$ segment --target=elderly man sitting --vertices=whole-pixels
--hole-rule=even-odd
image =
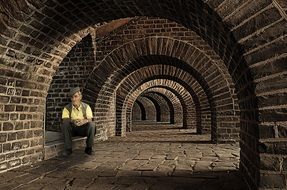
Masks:
[[[72,136],[75,135],[83,136],[87,136],[85,152],[86,154],[91,155],[93,154],[93,149],[95,130],[95,126],[93,122],[92,121],[93,116],[92,111],[89,105],[83,102],[82,101],[82,96],[81,91],[79,87],[72,89],[71,90],[69,94],[69,95],[71,99],[71,103],[65,106],[62,112],[62,128],[64,136],[64,141],[65,147],[64,156],[68,156],[73,153],[72,152]]]

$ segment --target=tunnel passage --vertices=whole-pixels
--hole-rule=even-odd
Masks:
[[[132,116],[132,121],[142,121],[146,120],[146,110],[144,106],[140,101],[136,100],[133,107],[134,114]]]
[[[196,116],[200,117],[201,113],[201,110],[199,106],[199,101],[197,97],[194,101],[192,98],[196,94],[189,88],[187,84],[183,84],[178,81],[175,76],[169,76],[170,73],[161,73],[160,71],[156,71],[159,66],[156,65],[152,67],[147,67],[134,72],[121,84],[117,91],[118,96],[117,97],[118,104],[117,105],[119,112],[119,116],[123,118],[122,123],[118,123],[119,128],[118,129],[122,131],[126,131],[121,127],[124,127],[125,119],[125,114],[123,115],[126,109],[129,110],[129,108],[123,108],[127,106],[125,103],[130,101],[128,97],[133,97],[133,91],[137,90],[141,85],[144,86],[146,82],[150,81],[150,80],[163,78],[168,79],[172,81],[176,81],[185,86],[185,91],[187,88],[189,93],[187,97],[190,101],[185,101],[186,109],[187,107],[184,117],[188,118],[186,119],[184,127],[187,128],[194,128],[198,127],[200,131],[201,126],[196,124]],[[171,84],[166,82],[154,82],[156,85],[161,84]],[[211,130],[211,124],[211,123],[207,126],[209,133]],[[128,88],[127,85],[133,83],[132,88]],[[183,87],[180,85],[179,87],[175,86],[176,89]],[[145,74],[153,70],[153,73]],[[183,76],[178,76],[179,78],[183,78]],[[193,93],[192,97],[190,93]],[[200,105],[203,107],[205,105]],[[173,85],[175,84],[177,83],[173,83]],[[181,97],[182,99],[185,97]]]
[[[126,103],[132,106],[127,106],[126,111],[127,109],[126,116],[126,127],[125,127],[127,131],[131,131],[134,129],[134,125],[138,125],[145,124],[144,120],[139,121],[139,120],[130,119],[136,114],[134,107],[139,97],[146,95],[152,96],[158,98],[163,98],[157,100],[161,105],[161,111],[163,118],[161,121],[155,123],[151,123],[152,127],[160,124],[164,124],[167,126],[171,125],[175,127],[186,128],[187,119],[187,115],[191,116],[191,119],[195,119],[194,110],[192,111],[186,109],[190,102],[192,102],[191,96],[187,94],[186,99],[189,97],[189,101],[184,99],[180,94],[175,92],[175,90],[169,90],[170,88],[167,80],[163,80],[164,82],[159,81],[151,81],[143,84],[144,88],[140,87],[136,90],[141,89],[140,92],[133,92],[131,96],[136,98],[136,101],[130,100],[128,101],[132,103]],[[177,88],[182,88],[178,83]],[[165,121],[164,119],[165,116]],[[192,121],[194,120],[189,120]]]
[[[144,94],[139,97],[139,98],[142,97],[148,98],[149,99],[153,101],[153,102],[157,102],[158,103],[160,108],[160,112],[156,115],[158,115],[157,118],[157,122],[169,122],[170,116],[170,112],[171,112],[170,108],[173,109],[170,107],[168,107],[167,102],[160,97],[155,94]]]
[[[136,124],[141,125],[148,125],[169,124],[174,124],[174,108],[172,102],[165,96],[159,93],[153,92],[149,92],[151,93],[145,93],[140,95],[135,102],[136,103],[132,106],[132,110],[130,118],[126,121],[127,124],[126,131],[131,131],[132,125]],[[153,102],[156,108],[156,113],[154,113],[146,106],[140,101],[144,99],[142,98],[147,98]],[[143,119],[139,119],[139,116],[141,116],[143,112],[146,113],[151,114],[155,114],[156,120],[157,121],[150,122],[147,118]],[[142,107],[141,109],[138,107],[134,107],[140,105],[137,103],[140,103]],[[129,121],[131,117],[132,119],[133,120]],[[132,124],[129,126],[127,125]],[[138,109],[133,109],[136,108]]]
[[[155,91],[165,94],[172,101],[174,106],[179,112],[175,114],[179,117],[175,117],[176,121],[176,124],[183,128],[188,128],[188,123],[190,124],[194,122],[195,114],[199,114],[197,115],[200,116],[200,108],[199,106],[196,113],[194,109],[193,99],[192,95],[179,83],[164,78],[162,79],[152,79],[148,80],[142,84],[135,88],[135,90],[130,93],[129,98],[126,98],[123,110],[123,118],[126,117],[127,119],[122,121],[128,122],[126,126],[123,122],[122,126],[130,127],[129,123],[132,112],[131,108],[132,108],[134,103],[139,96],[150,91],[154,92]],[[210,128],[210,120],[206,120],[207,125],[206,126]],[[198,120],[198,124],[202,121]]]
[[[173,124],[175,119],[174,116],[174,108],[172,103],[170,99],[169,101],[169,98],[160,93],[150,92],[151,93],[146,93],[141,96],[151,97],[155,99],[155,100],[161,104],[161,121],[159,122],[164,122],[168,123]]]
[[[170,72],[168,75],[176,77],[182,75],[181,80],[185,81],[187,80],[189,84],[185,86],[193,86],[193,82],[196,86],[197,92],[204,100],[205,104],[209,104],[211,109],[203,110],[204,111],[211,111],[212,123],[210,128],[214,128],[211,130],[214,141],[218,138],[222,140],[234,139],[238,138],[238,126],[235,121],[239,119],[236,115],[236,111],[234,108],[234,101],[227,85],[224,89],[225,80],[216,83],[213,79],[213,75],[218,75],[218,73],[212,71],[210,72],[203,72],[203,75],[209,75],[205,78],[200,73],[186,63],[174,58],[168,58],[167,56],[153,55],[149,56],[144,56],[137,59],[128,66],[128,65],[119,72],[117,72],[114,76],[109,78],[111,84],[109,87],[107,82],[100,92],[101,97],[96,101],[101,102],[101,98],[102,96],[105,100],[112,99],[113,96],[101,95],[103,93],[107,94],[105,89],[115,89],[114,85],[118,83],[131,72],[137,68],[141,68],[144,65],[150,65],[151,71],[149,72],[145,72],[146,76],[142,72],[136,71],[140,74],[133,74],[133,78],[144,78],[150,75],[161,75],[161,72]],[[122,92],[118,90],[116,94],[117,118],[118,132],[126,130],[121,130],[121,117],[118,105],[122,104],[124,98],[119,97],[126,92],[130,85],[134,80],[127,83],[127,87],[122,87],[123,90]],[[91,75],[94,81],[94,73],[100,72],[100,66],[99,70],[95,70]],[[174,65],[174,71],[168,66],[164,67],[164,65]],[[182,72],[176,70],[177,67],[182,68]],[[159,64],[158,69],[152,65]],[[122,86],[124,82],[120,82]],[[231,119],[233,123],[229,123]],[[216,126],[220,126],[219,130]],[[110,60],[108,56],[106,59]],[[108,63],[104,62],[106,66]],[[191,74],[193,77],[189,78]],[[109,114],[109,111],[105,112]],[[98,113],[102,115],[104,113]],[[121,89],[119,86],[118,89]]]
[[[184,114],[183,113],[183,109],[186,109],[187,106],[185,102],[185,105],[183,105],[184,103],[182,97],[180,97],[179,93],[174,90],[176,89],[172,89],[167,86],[162,86],[158,85],[158,86],[151,87],[144,91],[145,94],[147,94],[151,93],[156,94],[159,96],[163,97],[167,103],[169,107],[170,113],[170,118],[169,120],[170,124],[178,124],[182,125],[183,123]],[[191,98],[190,100],[186,102],[191,102],[192,100]],[[186,110],[184,111],[187,112]]]
[[[146,122],[159,122],[161,119],[161,108],[158,102],[153,99],[152,99],[145,97],[139,97],[138,100],[139,101],[141,102],[147,111],[146,118]],[[119,122],[118,120],[117,122]]]
[[[89,33],[95,32],[90,28],[96,24],[115,19],[136,16],[153,16],[172,20],[191,30],[195,31],[209,46],[203,45],[203,47],[216,52],[215,59],[221,60],[228,69],[234,84],[240,110],[241,169],[250,189],[286,188],[286,178],[283,165],[285,150],[277,147],[284,147],[286,134],[286,77],[284,77],[286,70],[286,3],[281,0],[241,1],[232,2],[227,0],[181,1],[139,1],[135,0],[109,1],[92,0],[78,1],[15,1],[11,0],[1,4],[1,42],[0,46],[1,58],[1,107],[1,154],[4,158],[1,162],[1,170],[6,171],[22,165],[33,163],[40,160],[43,154],[42,147],[45,105],[45,100],[53,75],[61,62],[75,44],[79,42]],[[270,160],[278,164],[278,168],[269,167]],[[258,148],[259,142],[263,148],[261,153]],[[21,155],[14,158],[14,154]]]

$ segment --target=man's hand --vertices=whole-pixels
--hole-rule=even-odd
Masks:
[[[89,120],[85,119],[79,120],[81,119],[76,119],[78,120],[73,120],[74,125],[77,126],[81,126],[89,122]]]

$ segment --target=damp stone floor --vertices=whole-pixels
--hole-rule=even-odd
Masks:
[[[239,169],[240,151],[238,143],[230,144],[211,144],[209,135],[197,135],[191,130],[178,128],[170,126],[139,126],[133,132],[129,132],[126,137],[113,137],[104,142],[96,142],[94,146],[95,155],[89,156],[84,153],[84,147],[73,150],[73,154],[67,158],[61,156],[37,163],[31,166],[25,166],[0,174],[0,189],[7,190],[11,189],[24,190],[87,190],[155,190],[246,190],[247,188],[238,170]]]

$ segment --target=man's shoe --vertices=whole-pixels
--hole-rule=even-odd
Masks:
[[[85,149],[85,153],[89,155],[93,155],[93,153],[94,153],[92,148],[90,147],[86,147]]]
[[[68,149],[63,152],[63,156],[66,157],[70,156],[72,153],[72,149]]]

